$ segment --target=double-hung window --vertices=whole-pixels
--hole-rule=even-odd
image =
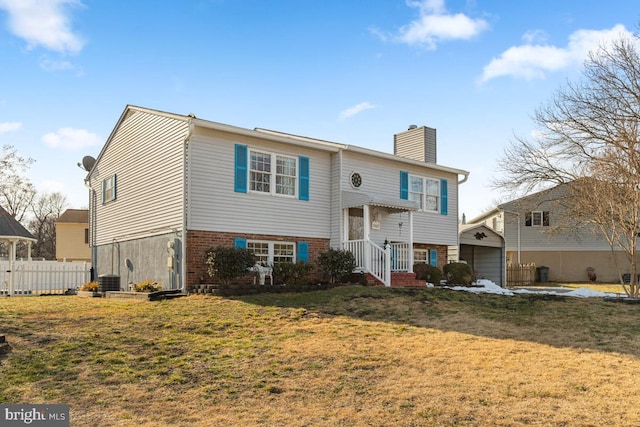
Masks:
[[[296,186],[298,174],[297,173],[297,158],[283,155],[251,150],[250,153],[250,191],[271,194],[296,197]]]
[[[546,227],[550,225],[549,216],[549,211],[534,211],[530,212],[527,212],[525,216],[525,226],[542,227],[542,226]]]
[[[409,175],[409,199],[418,202],[421,210],[429,212],[439,212],[440,208],[440,180],[424,177]]]
[[[414,263],[422,263],[430,265],[437,266],[437,250],[433,249],[414,249]]]
[[[419,203],[422,210],[424,195],[424,183],[423,178],[414,176],[409,176],[409,200],[415,201]]]
[[[295,260],[295,244],[291,242],[249,241],[248,239],[246,248],[254,253],[257,261],[258,262],[263,265],[274,265],[279,263],[288,262],[293,263]]]
[[[116,175],[114,174],[106,178],[102,182],[102,203],[106,203],[112,201],[116,199]]]

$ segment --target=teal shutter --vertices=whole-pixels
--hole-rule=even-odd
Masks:
[[[246,145],[239,144],[235,144],[235,166],[234,187],[234,191],[236,192],[247,193],[247,179],[248,149]]]
[[[440,211],[442,215],[447,215],[448,213],[448,182],[445,178],[440,180],[441,202],[441,209]]]
[[[244,249],[248,248],[247,247],[247,239],[243,238],[235,238],[234,241],[234,247]]]
[[[116,200],[117,196],[117,176],[115,173],[113,176],[113,200]]]
[[[297,261],[301,261],[309,263],[308,262],[309,258],[308,249],[308,242],[298,242],[297,245]]]
[[[400,199],[407,200],[408,200],[409,196],[409,173],[405,171],[400,171]]]
[[[433,249],[430,249],[429,252],[429,264],[433,266],[437,267],[437,250]]]
[[[299,156],[299,200],[309,201],[309,158],[304,156]]]

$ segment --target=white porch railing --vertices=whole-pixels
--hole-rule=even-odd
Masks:
[[[9,261],[0,261],[0,296],[8,296],[35,295],[55,293],[61,294],[70,289],[75,289],[90,280],[90,263],[86,262],[29,261],[13,261],[13,267]]]
[[[407,272],[411,271],[409,263],[409,243],[391,243],[391,270],[394,272]]]
[[[354,255],[356,262],[356,269],[361,270],[365,270],[365,264],[366,266],[365,257],[365,240],[351,240],[343,242],[343,250],[350,252]]]
[[[351,240],[343,242],[343,249],[352,253],[355,257],[357,266],[356,268],[369,273],[379,280],[386,286],[391,286],[391,247],[383,248],[370,241],[362,240]]]

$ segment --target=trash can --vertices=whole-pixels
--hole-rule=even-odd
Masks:
[[[115,291],[120,291],[120,276],[112,274],[103,274],[98,277],[98,292]]]
[[[549,281],[549,267],[543,266],[541,266],[536,269],[537,271],[538,280],[537,281],[541,283],[548,283]]]

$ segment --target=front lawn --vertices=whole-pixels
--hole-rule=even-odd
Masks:
[[[0,335],[5,335],[13,350],[0,358],[0,403],[70,403],[72,426],[427,426],[640,426],[636,397],[640,389],[640,313],[638,305],[610,303],[597,299],[552,299],[526,295],[510,297],[474,294],[443,289],[394,289],[354,286],[305,293],[265,294],[231,298],[196,296],[158,302],[65,296],[0,298]]]

